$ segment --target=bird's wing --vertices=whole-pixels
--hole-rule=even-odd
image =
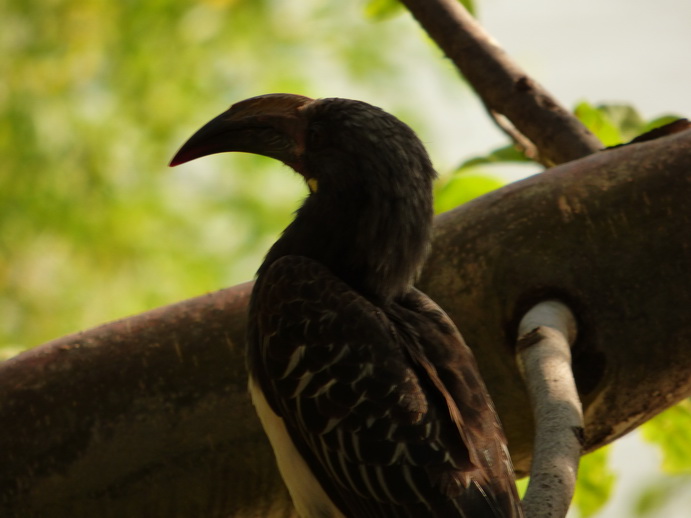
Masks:
[[[261,387],[270,406],[283,419],[294,444],[331,499],[346,515],[360,518],[437,516],[474,518],[507,516],[485,492],[485,473],[476,453],[471,451],[463,433],[463,417],[453,415],[458,410],[423,351],[406,345],[409,331],[400,332],[394,319],[335,277],[322,265],[304,257],[286,256],[276,261],[257,281],[250,311],[249,359],[251,371]]]
[[[514,472],[504,432],[471,350],[466,344],[453,322],[443,310],[425,294],[414,289],[401,299],[394,319],[399,321],[399,327],[409,329],[411,334],[415,334],[412,344],[413,354],[429,373],[429,377],[440,390],[449,403],[450,415],[468,450],[471,463],[480,468],[474,479],[497,511],[497,515],[517,518],[524,516],[516,489]]]

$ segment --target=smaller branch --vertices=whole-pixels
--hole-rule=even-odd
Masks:
[[[567,306],[558,301],[546,301],[535,306],[525,314],[519,325],[519,337],[517,345],[518,364],[527,386],[533,409],[535,425],[534,451],[529,485],[523,503],[526,517],[559,518],[566,516],[574,491],[583,443],[583,414],[571,366],[571,348],[576,336],[576,324],[574,316]]]
[[[604,146],[576,117],[563,107],[540,85],[526,74],[498,45],[457,0],[400,0],[435,42],[452,61],[481,98],[490,113],[498,113],[510,120],[514,127],[538,148],[540,162],[548,166],[574,160],[601,150]]]
[[[499,113],[489,109],[489,114],[497,126],[498,127],[513,140],[515,147],[529,159],[537,162],[541,162],[540,154],[534,143],[527,138],[519,131],[515,127],[510,120],[500,113]]]

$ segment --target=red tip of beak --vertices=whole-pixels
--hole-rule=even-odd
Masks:
[[[191,156],[187,157],[186,158],[185,153],[178,152],[169,163],[169,167],[174,167],[192,160],[192,159],[196,158],[195,156]]]

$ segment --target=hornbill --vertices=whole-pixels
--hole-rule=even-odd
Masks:
[[[431,186],[436,174],[421,141],[409,127],[385,111],[363,102],[338,98],[314,99],[290,94],[269,94],[241,101],[206,124],[185,143],[172,160],[171,166],[211,154],[229,151],[251,152],[281,160],[305,178],[310,193],[259,268],[249,307],[247,362],[250,394],[298,513],[305,518],[350,517],[522,517],[506,440],[472,354],[450,319],[432,300],[412,286],[429,250],[433,215]]]

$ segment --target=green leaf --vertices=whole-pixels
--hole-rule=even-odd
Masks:
[[[403,5],[397,0],[369,0],[365,7],[365,15],[370,19],[378,21],[389,19],[399,14],[403,11]]]
[[[617,104],[603,104],[597,108],[618,130],[623,141],[627,142],[644,132],[644,128],[645,122],[635,108],[629,105]]]
[[[461,3],[471,15],[475,16],[476,14],[475,2],[472,0],[459,0],[459,3]]]
[[[489,165],[493,164],[517,162],[520,163],[532,162],[513,145],[508,145],[497,149],[484,156],[473,157],[459,165],[456,172],[458,173],[466,169],[468,169],[483,165]]]
[[[435,208],[437,212],[444,212],[505,185],[507,182],[482,169],[483,166],[494,166],[500,164],[530,163],[531,161],[513,145],[509,145],[497,149],[484,156],[477,156],[467,160],[459,165],[455,171],[446,181],[442,181],[438,186],[435,195]]]
[[[641,130],[641,134],[645,133],[659,127],[669,124],[678,120],[683,117],[679,116],[670,114],[668,115],[664,115],[651,120],[646,123]]]
[[[576,107],[574,112],[578,119],[594,134],[601,140],[606,147],[617,145],[623,143],[624,141],[621,131],[609,115],[606,110],[601,107],[595,107],[586,102],[581,102]]]
[[[506,183],[486,173],[476,173],[462,172],[451,175],[451,178],[437,188],[435,195],[435,209],[437,213],[450,210],[471,200],[496,189],[503,186]]]
[[[468,11],[468,12],[474,16],[478,13],[475,10],[475,2],[472,1],[474,0],[459,0]]]
[[[516,481],[517,490],[520,498],[523,499],[527,490],[530,478],[529,477],[525,477]]]
[[[635,138],[656,128],[678,120],[679,116],[667,115],[656,118],[648,122],[644,121],[636,109],[629,105],[619,104],[603,104],[596,107],[586,102],[581,102],[574,110],[575,115],[608,147],[629,142]]]
[[[660,448],[663,455],[662,469],[671,474],[691,473],[691,442],[689,438],[689,430],[691,430],[691,400],[687,399],[661,413],[641,426],[642,437],[646,440]]]
[[[611,494],[616,478],[614,472],[609,468],[608,460],[610,447],[603,447],[581,458],[578,479],[573,500],[573,504],[584,518],[592,516],[600,510],[607,502]]]

